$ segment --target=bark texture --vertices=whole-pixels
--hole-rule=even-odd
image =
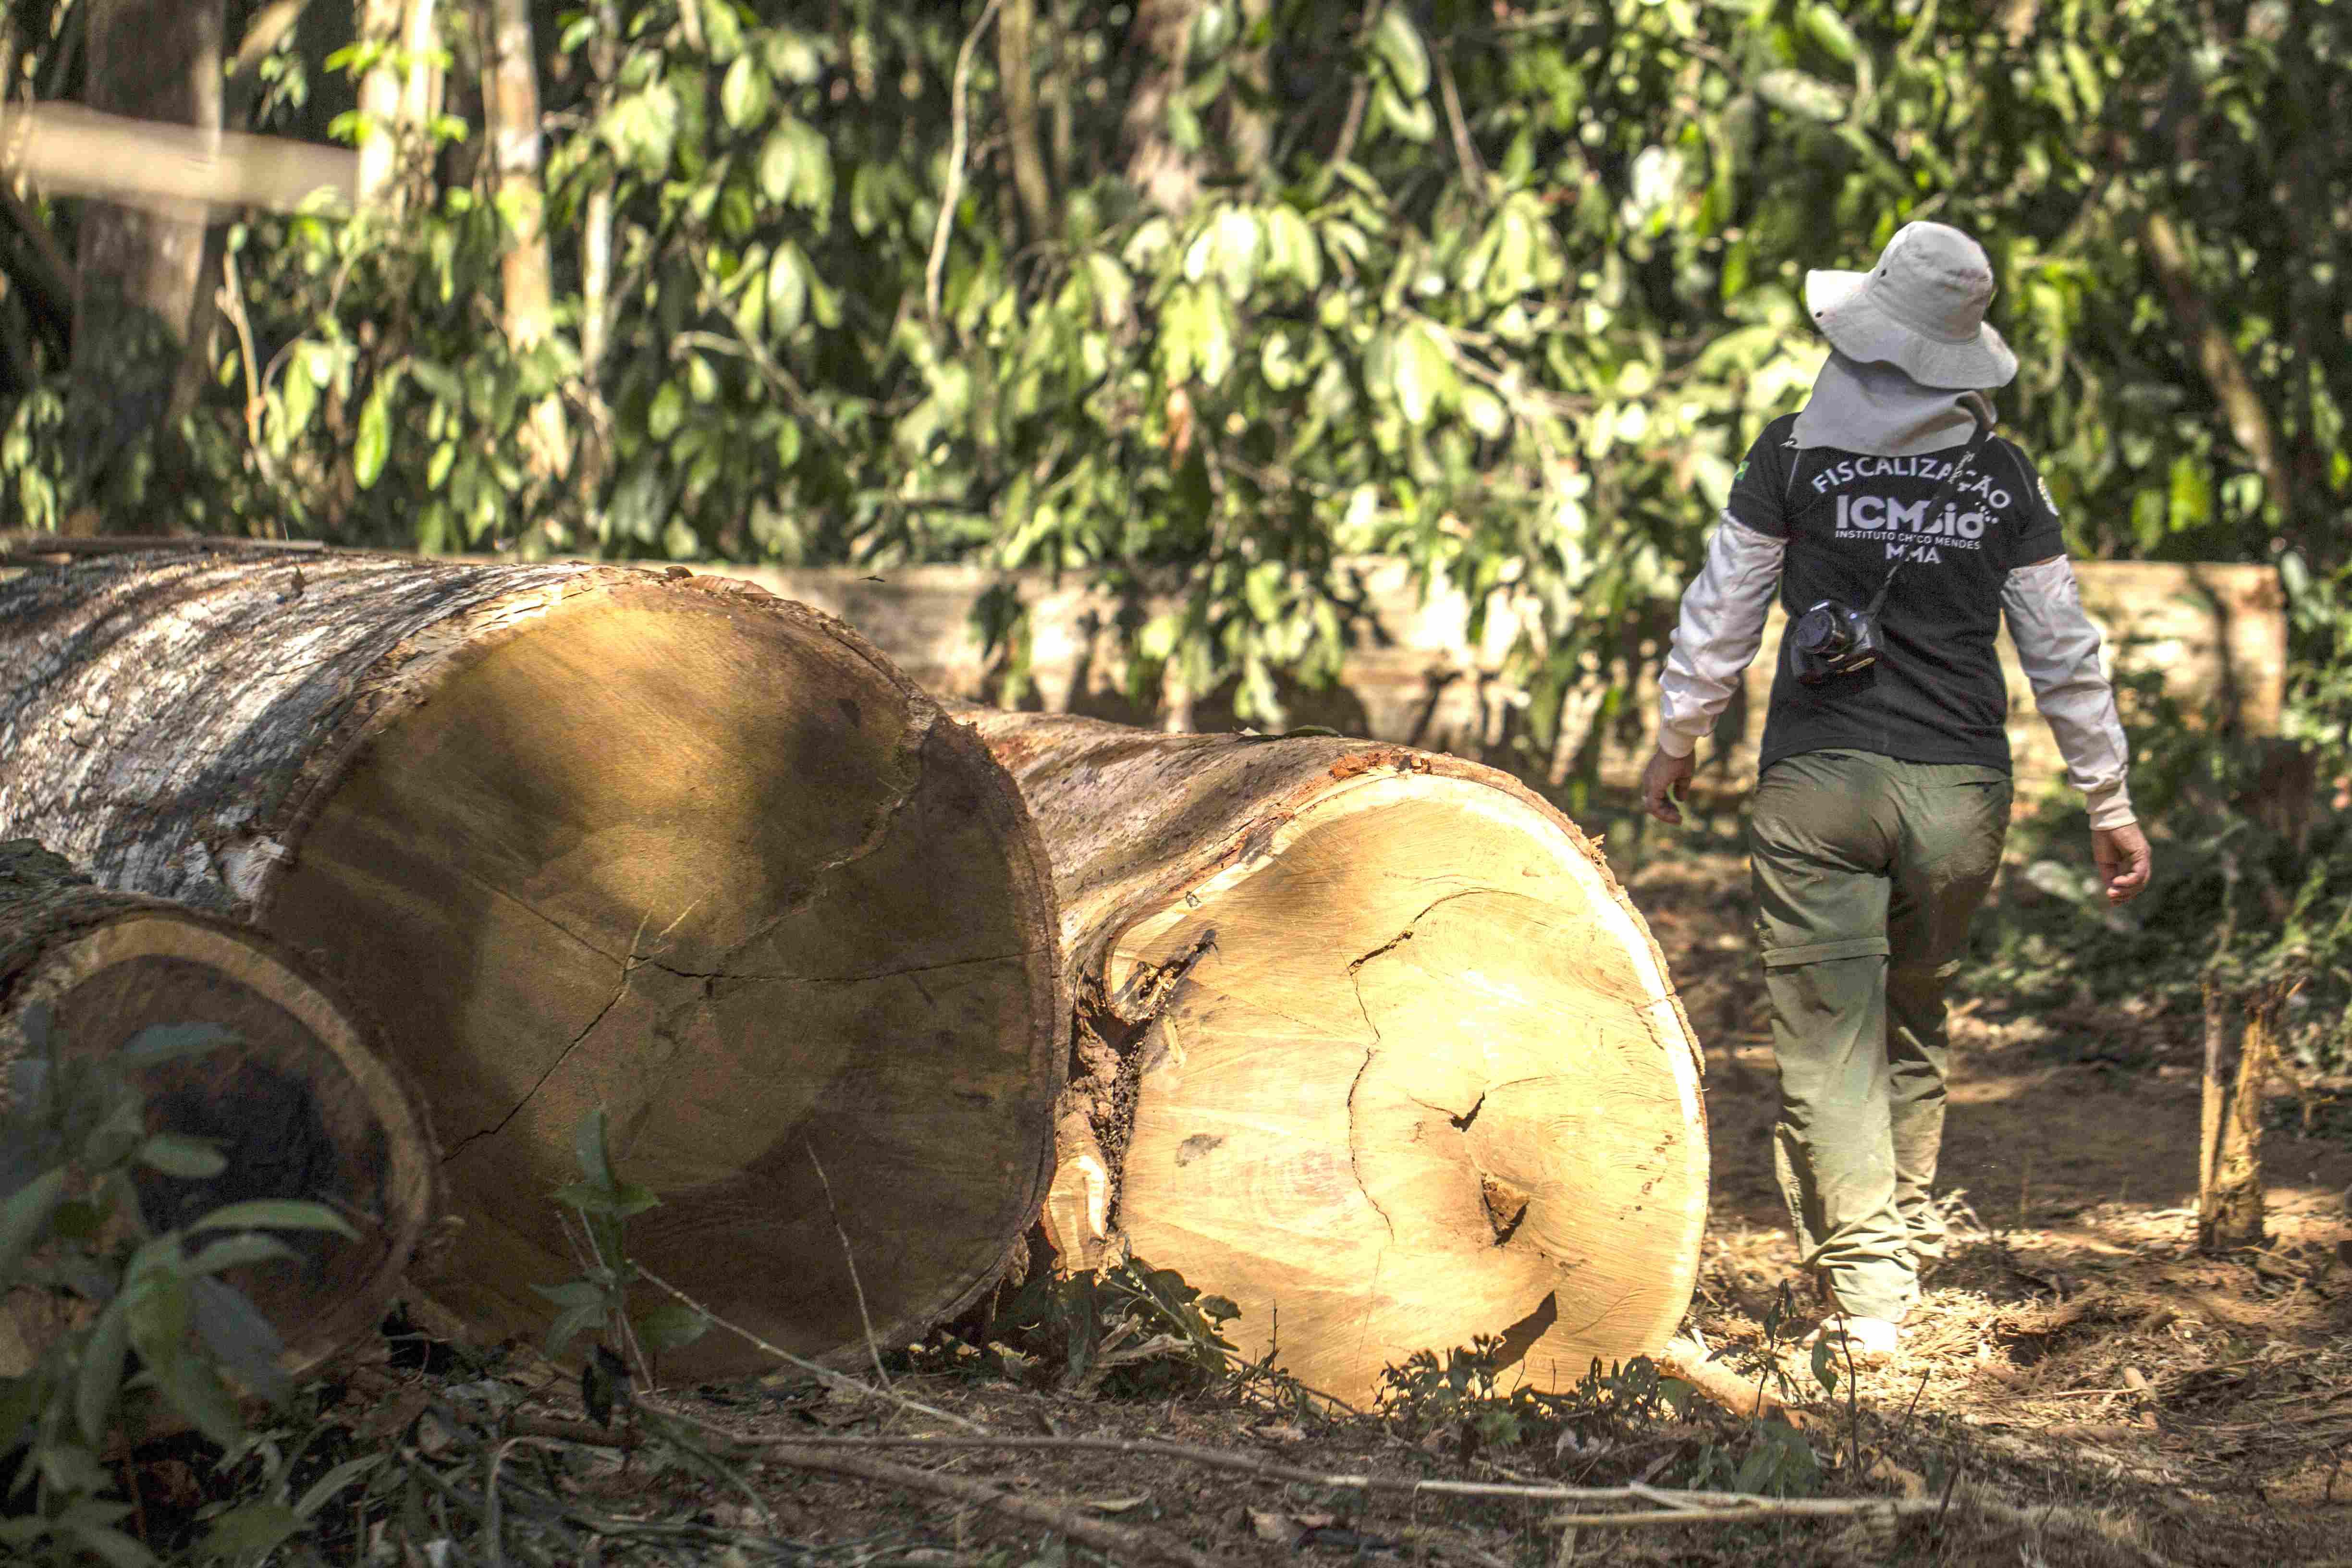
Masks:
[[[1251,1356],[1275,1348],[1289,1371],[1347,1399],[1370,1396],[1384,1366],[1490,1334],[1539,1383],[1573,1383],[1591,1359],[1659,1351],[1688,1304],[1706,1210],[1707,1159],[1697,1047],[1654,943],[1599,854],[1563,816],[1506,774],[1451,757],[1358,740],[1161,735],[1090,720],[973,710],[971,719],[1016,780],[1045,834],[1061,904],[1063,961],[1079,1016],[1048,1227],[1073,1265],[1122,1247],[1243,1306],[1238,1342]]]
[[[281,1363],[294,1374],[317,1364],[379,1322],[437,1211],[437,1153],[422,1108],[352,1016],[288,948],[260,932],[167,901],[100,889],[33,841],[0,842],[0,1058],[16,1053],[26,1008],[47,1005],[56,1035],[72,1053],[112,1053],[152,1025],[218,1024],[237,1038],[204,1057],[154,1067],[142,1076],[150,1128],[216,1140],[230,1163],[219,1175],[198,1183],[147,1177],[141,1192],[149,1222],[168,1228],[226,1204],[262,1197],[327,1203],[356,1228],[356,1240],[318,1232],[286,1236],[300,1258],[231,1271],[230,1280],[260,1307],[287,1346]],[[29,1294],[11,1299],[7,1314],[26,1347],[39,1345],[62,1324],[58,1307]]]
[[[2262,1145],[2262,1107],[2269,1079],[2277,1068],[2278,1016],[2294,986],[2266,985],[2235,1006],[2224,988],[2209,982],[2205,997],[2205,1054],[2200,1121],[2199,1232],[2202,1250],[2221,1251],[2261,1245],[2265,1233]]]
[[[383,1026],[388,1050],[428,1089],[462,1229],[436,1295],[491,1333],[537,1326],[547,1309],[529,1289],[578,1270],[546,1194],[574,1175],[571,1131],[599,1103],[609,1109],[621,1170],[664,1198],[630,1227],[636,1256],[720,1316],[801,1354],[865,1353],[852,1267],[884,1342],[902,1342],[981,1290],[1032,1222],[1043,1193],[1068,1022],[1055,968],[1050,880],[1041,844],[1003,770],[864,641],[829,618],[740,583],[576,564],[476,566],[346,553],[221,555],[132,554],[26,574],[0,590],[0,834],[42,837],[112,884],[246,919],[320,954],[334,980]],[[665,1363],[682,1376],[758,1369],[760,1354],[717,1332]]]

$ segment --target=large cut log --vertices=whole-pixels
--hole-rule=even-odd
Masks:
[[[628,1226],[633,1256],[724,1320],[799,1353],[863,1354],[867,1321],[887,1344],[960,1308],[987,1284],[1034,1219],[1050,1165],[1052,1104],[1066,1068],[1067,1010],[1055,973],[1050,878],[1037,833],[986,748],[838,622],[740,583],[582,564],[478,566],[352,553],[257,557],[148,552],[29,571],[0,591],[0,833],[41,837],[110,883],[240,916],[319,954],[428,1096],[461,1228],[435,1297],[488,1332],[536,1328],[548,1310],[530,1288],[574,1277],[583,1265],[548,1194],[575,1174],[572,1133],[593,1108],[608,1107],[619,1172],[663,1199]],[[679,1376],[730,1375],[768,1364],[737,1335],[715,1331],[664,1363]]]
[[[1448,756],[1341,739],[1161,735],[1089,720],[1027,713],[974,712],[1045,832],[1061,900],[1063,952],[1078,1009],[1077,1057],[1048,1228],[1076,1263],[1100,1235],[1241,1306],[1241,1347],[1344,1399],[1376,1393],[1383,1367],[1489,1336],[1539,1384],[1572,1384],[1601,1358],[1659,1352],[1686,1309],[1706,1205],[1708,1157],[1696,1041],[1654,942],[1595,847],[1552,807],[1506,774]]]
[[[264,933],[165,900],[100,889],[36,843],[0,842],[0,1061],[20,1054],[27,1010],[47,1005],[53,1037],[69,1054],[112,1054],[152,1026],[215,1025],[234,1037],[205,1055],[143,1068],[134,1079],[145,1098],[148,1128],[212,1140],[227,1163],[218,1176],[198,1181],[142,1177],[142,1216],[156,1229],[168,1229],[226,1204],[270,1197],[325,1203],[352,1226],[355,1237],[308,1231],[281,1237],[298,1258],[228,1271],[227,1280],[252,1299],[284,1342],[279,1363],[289,1374],[311,1368],[379,1323],[436,1211],[438,1158],[423,1112],[360,1025],[298,957]],[[55,1304],[22,1291],[0,1320],[1,1363],[55,1331]]]

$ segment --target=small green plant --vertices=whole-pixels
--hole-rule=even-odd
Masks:
[[[555,1192],[554,1199],[579,1218],[582,1274],[559,1285],[532,1287],[559,1309],[547,1335],[548,1354],[559,1356],[575,1337],[592,1330],[597,1336],[583,1357],[580,1384],[583,1406],[598,1424],[609,1426],[615,1408],[627,1408],[631,1399],[631,1360],[648,1384],[653,1376],[650,1357],[693,1343],[711,1326],[708,1316],[683,1302],[667,1299],[632,1308],[631,1289],[646,1281],[626,1249],[625,1221],[660,1205],[650,1189],[619,1180],[611,1160],[608,1113],[600,1106],[575,1127],[574,1149],[583,1176]]]
[[[1442,1356],[1425,1349],[1384,1370],[1376,1403],[1381,1413],[1415,1439],[1448,1434],[1465,1458],[1485,1447],[1509,1448],[1548,1445],[1557,1450],[1581,1451],[1622,1435],[1633,1423],[1665,1415],[1686,1415],[1696,1392],[1690,1384],[1664,1374],[1646,1356],[1605,1366],[1596,1358],[1574,1387],[1554,1394],[1528,1384],[1500,1338],[1484,1335]]]
[[[1173,1270],[1155,1269],[1138,1258],[1108,1268],[1064,1275],[1043,1271],[1032,1279],[995,1314],[983,1335],[988,1353],[1009,1376],[1084,1395],[1146,1396],[1211,1388],[1234,1373],[1238,1364],[1234,1348],[1222,1334],[1223,1324],[1239,1316],[1239,1309],[1225,1298],[1202,1295]]]
[[[149,1224],[141,1188],[158,1180],[200,1182],[221,1174],[226,1160],[207,1141],[149,1129],[139,1075],[160,1065],[204,1055],[236,1038],[215,1026],[150,1026],[114,1053],[69,1051],[46,1006],[34,1005],[23,1018],[24,1052],[7,1068],[7,1109],[0,1116],[0,1300],[22,1289],[54,1305],[63,1329],[31,1351],[28,1369],[0,1380],[0,1473],[8,1477],[0,1508],[0,1542],[11,1563],[64,1565],[94,1558],[124,1568],[158,1561],[145,1546],[118,1527],[133,1507],[118,1498],[103,1457],[141,1406],[157,1402],[225,1450],[239,1451],[247,1436],[234,1387],[281,1403],[292,1391],[277,1361],[283,1344],[251,1300],[220,1277],[227,1270],[295,1256],[272,1232],[320,1231],[353,1236],[344,1220],[317,1203],[268,1199],[221,1205],[180,1226],[158,1231]],[[215,1517],[205,1552],[225,1557],[267,1551],[304,1528],[304,1516],[279,1503],[233,1508]]]

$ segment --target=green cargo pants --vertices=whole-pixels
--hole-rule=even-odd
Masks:
[[[1748,831],[1780,1090],[1774,1162],[1803,1258],[1843,1311],[1899,1321],[1917,1298],[1917,1261],[1940,1253],[1943,1229],[1930,1195],[1944,1127],[1948,1056],[1944,992],[1965,945],[1970,921],[1994,878],[2011,812],[2009,775],[1990,766],[1913,763],[1867,752],[1823,750],[1780,760],[1759,781]]]

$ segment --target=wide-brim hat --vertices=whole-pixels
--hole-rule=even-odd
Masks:
[[[1865,363],[1892,362],[1924,386],[1948,389],[1985,389],[2006,385],[2017,373],[2018,360],[1996,330],[1982,320],[1995,287],[1990,261],[1977,242],[1955,227],[1916,221],[1896,231],[1871,271],[1811,270],[1805,276],[1806,302],[1815,322],[1832,344],[1849,357]]]

